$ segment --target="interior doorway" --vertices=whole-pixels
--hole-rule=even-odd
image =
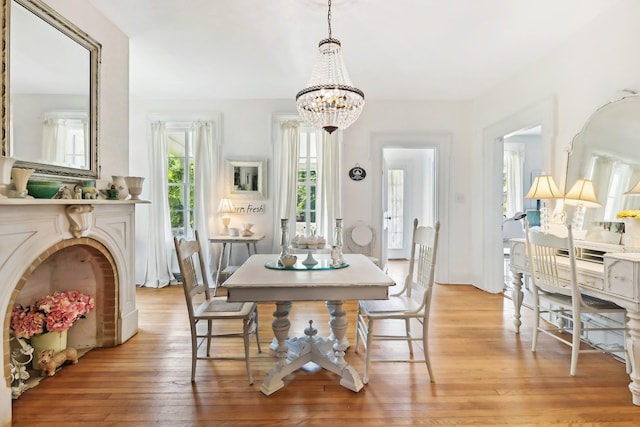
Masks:
[[[383,180],[383,188],[384,198],[383,207],[385,211],[383,240],[386,244],[387,255],[388,259],[408,259],[410,255],[410,248],[412,237],[412,223],[414,218],[418,218],[420,224],[427,225],[433,225],[436,217],[436,167],[435,163],[436,155],[436,149],[432,147],[422,148],[383,148],[384,175]]]

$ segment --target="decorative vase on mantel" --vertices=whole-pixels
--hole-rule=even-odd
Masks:
[[[12,197],[21,198],[25,198],[28,192],[27,187],[27,182],[31,176],[35,171],[34,169],[12,168],[11,175],[15,189],[15,192]]]
[[[32,365],[33,369],[40,370],[40,367],[38,361],[38,353],[44,349],[53,349],[55,354],[67,348],[67,330],[60,332],[48,332],[41,334],[35,335],[30,338],[30,344],[34,349]]]
[[[10,186],[11,182],[11,174],[15,159],[11,157],[0,156],[0,198],[7,198],[9,195]]]
[[[112,183],[118,191],[118,200],[122,200],[126,199],[129,194],[127,184],[124,176],[118,176],[114,175],[113,177],[112,175]]]
[[[640,218],[633,218],[629,217],[623,219],[625,226],[625,230],[623,238],[623,242],[626,252],[640,252]]]

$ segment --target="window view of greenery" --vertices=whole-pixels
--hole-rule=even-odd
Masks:
[[[191,147],[190,132],[188,129],[175,130],[167,131],[168,145],[168,198],[170,214],[171,227],[174,236],[181,237],[191,237],[194,226],[193,210],[194,198],[194,161]]]
[[[317,173],[317,153],[316,132],[311,129],[300,128],[300,142],[296,207],[296,234],[306,235],[310,235],[312,231],[316,229],[316,195]]]

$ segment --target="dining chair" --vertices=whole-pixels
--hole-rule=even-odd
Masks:
[[[214,338],[242,338],[244,343],[244,356],[249,384],[254,384],[250,365],[249,342],[252,336],[255,335],[259,354],[261,349],[258,333],[258,313],[256,303],[248,302],[228,303],[225,297],[214,297],[212,293],[204,264],[199,237],[196,230],[194,241],[174,237],[174,242],[183,284],[184,293],[189,317],[192,348],[191,382],[195,381],[196,364],[197,360],[230,359],[237,360],[242,358],[215,356],[211,356],[211,343]],[[242,322],[242,331],[228,332],[228,327],[219,332],[215,330],[222,322],[226,323],[231,321]],[[206,341],[206,356],[199,354],[199,348]],[[197,326],[202,323],[206,323],[206,332]],[[199,281],[199,268],[201,279]]]
[[[391,295],[388,300],[362,300],[358,302],[355,352],[357,353],[361,339],[366,353],[363,379],[363,383],[368,383],[368,372],[370,362],[390,362],[394,361],[417,362],[425,362],[432,383],[434,379],[429,355],[428,342],[429,316],[436,261],[440,223],[438,222],[432,227],[418,226],[418,219],[413,220],[413,233],[409,269],[401,291]],[[397,360],[385,359],[371,359],[373,341],[407,341],[410,355],[408,359]],[[380,323],[392,320],[404,320],[404,334],[387,334],[377,333],[373,328]],[[423,360],[414,360],[412,341],[421,341],[424,356]],[[423,326],[421,333],[414,335],[411,330],[411,323],[413,319]]]
[[[372,255],[373,249],[375,242],[375,232],[373,228],[362,221],[357,221],[353,226],[349,227],[345,230],[345,242],[348,250],[352,253],[357,253],[365,255],[370,260],[380,268],[380,260]]]
[[[584,353],[608,353],[625,352],[625,349],[581,349],[581,339],[585,333],[600,331],[625,331],[624,326],[589,326],[590,322],[582,314],[616,313],[625,314],[625,309],[613,303],[585,294],[581,289],[577,280],[576,257],[571,226],[554,227],[553,232],[547,233],[536,227],[531,229],[526,221],[525,226],[526,231],[527,253],[530,268],[531,286],[533,296],[534,320],[532,342],[532,351],[536,353],[539,333],[543,333],[571,347],[570,375],[575,376],[579,354]],[[567,331],[572,334],[571,338],[566,338]]]

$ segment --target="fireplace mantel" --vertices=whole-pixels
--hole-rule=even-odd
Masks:
[[[0,382],[0,426],[11,420],[11,397],[9,364],[9,312],[24,283],[41,262],[55,251],[73,245],[83,245],[106,253],[114,268],[111,284],[116,299],[112,303],[115,322],[110,346],[122,344],[136,334],[138,326],[138,313],[135,301],[135,281],[134,277],[135,255],[135,205],[150,202],[138,200],[116,200],[36,199],[0,199],[0,313],[4,313],[3,334],[0,345],[4,381]]]

